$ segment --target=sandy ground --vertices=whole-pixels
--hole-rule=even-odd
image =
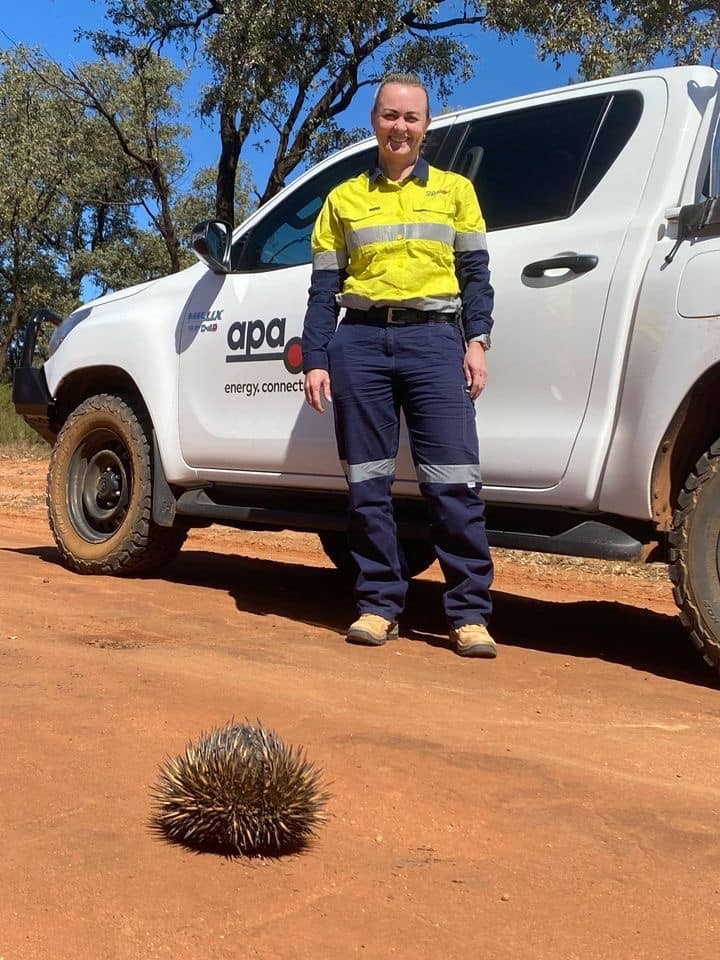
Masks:
[[[601,566],[534,563],[521,555],[499,556],[493,629],[501,645],[497,662],[463,661],[444,646],[438,573],[433,569],[414,583],[400,641],[374,651],[348,645],[339,632],[352,616],[351,600],[310,535],[242,533],[218,528],[194,532],[179,557],[157,578],[138,580],[80,577],[59,566],[44,513],[44,461],[0,458],[0,820],[3,880],[0,901],[1,960],[223,960],[231,958],[382,958],[512,960],[715,958],[720,927],[720,769],[718,680],[699,660],[682,633],[664,578],[616,574]],[[187,741],[233,718],[261,719],[323,768],[332,793],[328,822],[309,851],[278,860],[234,860],[189,852],[156,839],[149,830],[150,790],[164,756],[181,753]]]

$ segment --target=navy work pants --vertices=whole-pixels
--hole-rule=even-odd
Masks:
[[[490,589],[493,567],[486,536],[483,502],[480,497],[479,453],[474,406],[468,395],[463,367],[465,346],[459,326],[449,322],[382,326],[347,318],[339,326],[329,346],[329,363],[338,449],[349,486],[349,543],[359,571],[355,590],[360,613],[376,613],[394,622],[403,610],[408,579],[398,542],[391,497],[399,439],[399,409],[404,410],[419,486],[431,513],[431,533],[447,586],[444,596],[445,615],[452,628],[471,623],[487,624],[491,611]]]

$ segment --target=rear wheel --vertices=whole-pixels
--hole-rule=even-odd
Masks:
[[[318,534],[324,551],[330,560],[343,575],[354,579],[357,569],[349,548],[345,533],[334,531],[323,531]],[[436,558],[435,552],[431,543],[427,541],[406,539],[402,538],[400,542],[404,553],[410,578],[416,576],[428,569]]]
[[[674,598],[680,610],[681,621],[688,630],[692,641],[709,665],[720,670],[720,439],[700,459],[687,479],[678,500],[670,536],[670,574],[674,587]]]
[[[51,455],[48,478],[47,503],[51,530],[65,563],[76,572],[92,574],[137,575],[155,570],[178,553],[187,535],[186,529],[159,527],[152,519],[152,474],[150,430],[131,401],[114,395],[102,394],[88,398],[76,408],[61,429]]]

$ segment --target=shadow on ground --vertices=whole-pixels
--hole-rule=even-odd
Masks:
[[[565,656],[596,658],[676,680],[714,688],[720,687],[720,679],[705,665],[688,640],[677,616],[660,613],[620,602],[608,601],[555,602],[494,591],[493,633],[500,644],[549,652]],[[333,570],[283,562],[186,551],[165,572],[165,579],[227,590],[240,609],[260,615],[275,614],[341,632],[355,616],[351,585]],[[443,585],[435,581],[413,580],[400,630],[403,637],[439,647],[447,647],[446,628],[441,601]]]
[[[677,617],[612,600],[558,602],[532,598],[494,591],[493,634],[501,645],[538,650],[569,657],[596,658],[671,679],[720,689],[720,678],[702,660],[691,645]],[[351,585],[333,570],[277,560],[256,559],[201,551],[185,550],[162,571],[162,580],[228,591],[239,609],[258,615],[273,614],[341,632],[354,617]],[[425,580],[412,581],[400,632],[403,637],[439,647],[447,647],[446,630],[441,603],[442,583]],[[59,564],[57,552],[49,547],[37,547],[12,551],[36,556],[47,562]]]

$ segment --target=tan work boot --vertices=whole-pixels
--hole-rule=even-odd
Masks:
[[[481,658],[495,658],[497,654],[497,646],[485,625],[479,624],[468,624],[450,630],[450,640],[455,646],[455,651],[459,656]]]
[[[387,640],[398,639],[398,624],[388,620],[378,615],[365,613],[361,615],[349,628],[346,637],[346,642],[370,646],[379,646],[385,644]]]

